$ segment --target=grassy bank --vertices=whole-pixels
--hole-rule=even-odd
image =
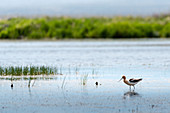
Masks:
[[[52,17],[30,18],[16,18],[4,19],[0,20],[0,39],[45,39],[43,38],[52,39],[86,39],[107,38],[115,39],[118,38],[130,38],[157,37],[170,37],[170,15],[166,15],[162,16],[142,17],[116,17],[110,18],[98,17],[80,18],[58,17]]]

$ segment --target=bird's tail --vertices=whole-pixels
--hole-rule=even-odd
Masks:
[[[142,78],[140,78],[139,81],[142,81]]]

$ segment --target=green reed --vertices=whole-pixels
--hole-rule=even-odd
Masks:
[[[0,66],[0,74],[2,77],[3,74],[4,69],[3,71],[3,67]]]
[[[10,75],[15,76],[30,75],[57,75],[58,73],[58,69],[57,67],[43,66],[12,66],[6,67],[0,66],[0,75],[2,76],[6,76]],[[62,72],[62,68],[60,68],[60,73]]]
[[[23,75],[28,75],[29,71],[29,69],[26,65],[24,68],[23,66]]]
[[[23,75],[22,72],[22,67],[15,67],[15,75],[18,76]]]

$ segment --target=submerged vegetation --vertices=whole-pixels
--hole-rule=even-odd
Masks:
[[[165,15],[163,16],[141,17],[133,17],[129,16],[127,17],[115,17],[111,18],[107,17],[97,17],[81,18],[59,17],[52,17],[30,18],[22,18],[20,17],[16,18],[4,19],[0,20],[0,39],[45,39],[43,38],[50,39],[86,39],[90,38],[94,39],[99,38],[109,38],[113,39],[118,38],[133,38],[154,37],[170,37],[170,15]]]
[[[62,73],[58,73],[58,69],[56,67],[40,66],[17,66],[13,67],[15,66],[11,66],[9,67],[0,67],[0,76],[6,76],[10,75],[15,76],[20,76],[24,75],[22,76],[31,75],[62,75]]]

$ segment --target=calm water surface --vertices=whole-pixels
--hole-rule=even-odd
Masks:
[[[0,66],[15,66],[44,65],[51,66],[62,67],[64,74],[68,74],[69,67],[73,73],[76,67],[79,72],[89,74],[94,71],[98,74],[106,75],[121,74],[125,74],[145,76],[150,76],[154,75],[154,77],[169,77],[170,69],[170,40],[122,40],[116,41],[65,41],[43,42],[16,42],[18,41],[13,42],[9,42],[1,41],[0,44]]]
[[[80,112],[85,113],[104,113],[102,112],[110,113],[114,112],[127,113],[142,113],[151,112],[158,113],[162,112],[167,113],[170,111],[170,75],[170,40],[165,39],[159,40],[154,39],[152,40],[124,40],[90,41],[51,41],[46,42],[40,41],[41,42],[29,41],[23,42],[13,41],[0,41],[0,65],[3,66],[39,65],[56,66],[62,69],[63,75],[52,76],[48,76],[52,80],[44,78],[33,80],[31,82],[31,87],[28,89],[28,80],[21,80],[13,81],[14,87],[12,90],[10,86],[12,81],[3,79],[6,77],[0,77],[0,112],[3,113],[26,113],[44,113],[48,112],[51,113],[55,112],[68,113]],[[133,92],[129,92],[129,87],[121,82],[117,82],[123,74],[130,78],[132,77],[143,78],[143,81],[136,86],[136,90]],[[97,86],[95,84],[96,80],[101,85]]]

